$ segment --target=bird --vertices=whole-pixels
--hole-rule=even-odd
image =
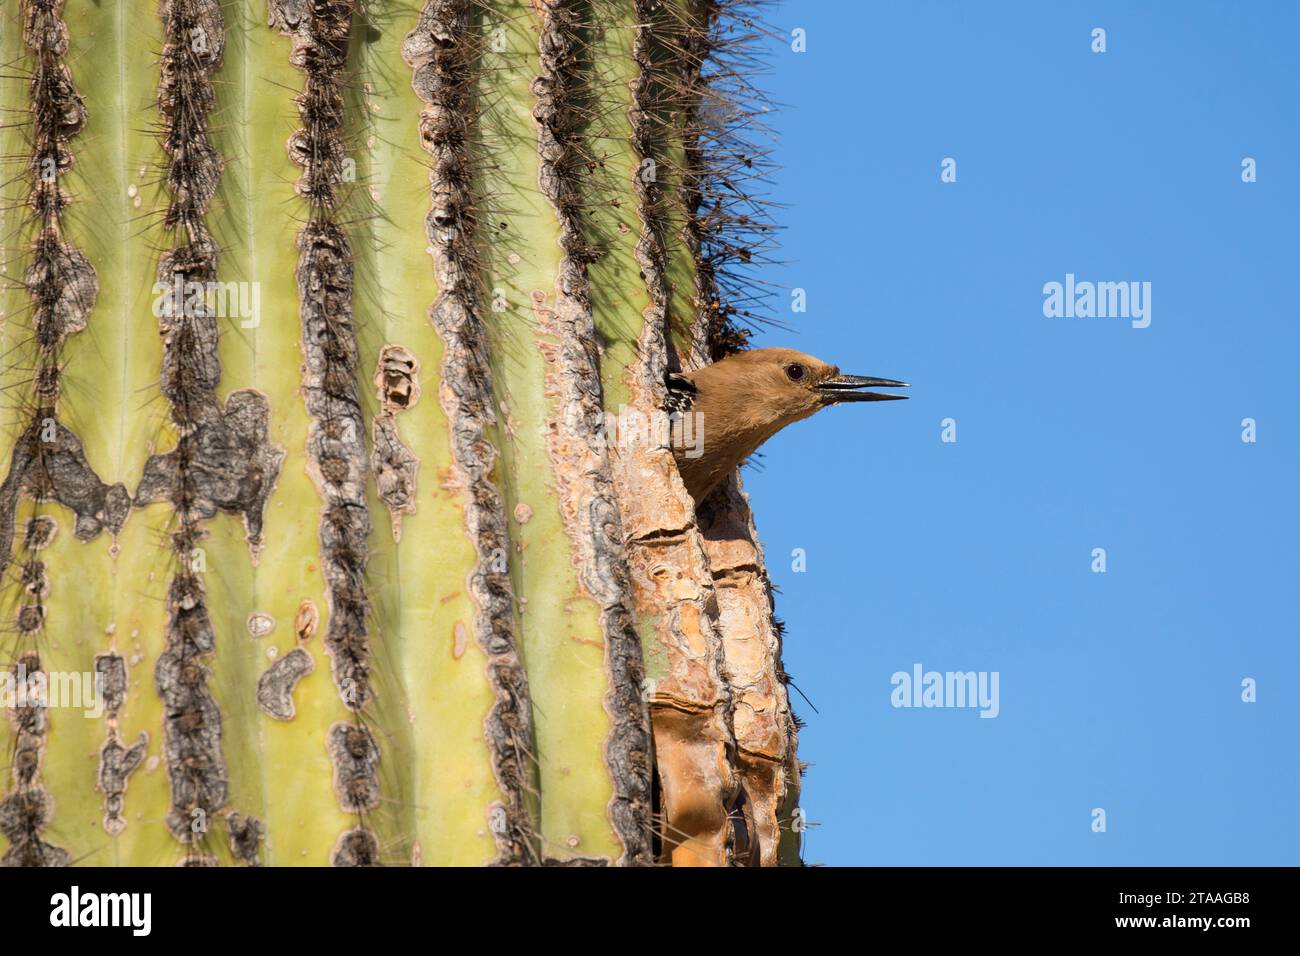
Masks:
[[[763,348],[738,352],[693,371],[665,373],[666,395],[664,410],[672,417],[691,415],[699,445],[674,441],[672,450],[687,490],[697,504],[760,446],[784,427],[809,417],[824,408],[842,403],[900,400],[908,396],[868,391],[873,387],[900,388],[909,386],[906,382],[882,378],[841,374],[838,367],[789,348]]]

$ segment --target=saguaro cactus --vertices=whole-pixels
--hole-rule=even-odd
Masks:
[[[745,79],[759,34],[748,8],[721,0],[268,0],[10,0],[0,21],[3,278],[4,473],[0,502],[6,772],[0,785],[0,846],[5,864],[583,864],[768,865],[798,862],[798,762],[769,587],[747,503],[735,480],[696,507],[681,484],[659,423],[664,374],[741,348],[762,288],[746,270],[763,261],[770,225],[745,183],[763,177],[762,100]]]

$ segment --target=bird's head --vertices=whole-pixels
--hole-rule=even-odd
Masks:
[[[776,432],[827,407],[840,403],[898,400],[907,396],[871,391],[872,387],[903,388],[909,383],[889,379],[843,374],[835,366],[801,352],[784,348],[764,348],[735,353],[715,363],[687,373],[672,373],[667,386],[703,417],[704,453],[697,462],[679,454],[678,459],[689,488],[698,500],[736,465]]]
[[[825,407],[841,403],[898,400],[907,396],[871,391],[873,387],[906,387],[908,383],[889,379],[843,374],[838,367],[796,350],[783,348],[766,348],[737,353],[694,374],[697,383],[705,387],[714,386],[748,405],[753,416],[780,427],[808,417]]]

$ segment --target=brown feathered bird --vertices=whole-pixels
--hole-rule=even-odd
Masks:
[[[789,348],[764,348],[737,353],[696,371],[668,374],[665,381],[668,388],[667,412],[690,416],[695,439],[691,444],[673,441],[673,452],[687,489],[698,503],[745,459],[779,430],[824,408],[840,403],[897,400],[907,396],[867,391],[870,387],[906,387],[908,383],[889,379],[841,374],[837,367]]]

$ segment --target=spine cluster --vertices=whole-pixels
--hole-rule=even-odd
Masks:
[[[373,699],[369,621],[371,608],[365,578],[372,521],[366,496],[369,465],[358,377],[359,357],[353,310],[354,260],[348,237],[336,218],[343,200],[345,156],[345,79],[354,6],[353,0],[311,0],[301,3],[273,0],[271,24],[291,37],[290,61],[304,73],[304,86],[296,98],[300,127],[289,137],[289,156],[303,170],[295,188],[307,205],[307,222],[297,236],[299,255],[297,272],[304,361],[303,392],[311,421],[307,435],[308,467],[323,500],[319,534],[329,613],[324,640],[337,690],[354,720],[334,726],[327,746],[335,768],[335,789],[342,809],[358,816],[358,824],[340,837],[331,860],[337,865],[371,865],[379,862],[379,841],[365,822],[365,814],[379,806],[379,745],[361,722],[362,713]]]
[[[691,13],[677,34],[680,51],[678,71],[685,122],[686,168],[682,186],[687,215],[683,237],[694,252],[697,266],[697,306],[702,312],[694,335],[699,358],[714,361],[748,346],[749,330],[758,324],[775,322],[769,303],[775,288],[761,277],[774,249],[776,227],[771,216],[772,203],[764,193],[773,164],[770,155],[774,135],[764,119],[773,107],[751,78],[764,67],[760,50],[765,28],[758,13],[765,0],[688,0]]]
[[[169,200],[162,222],[171,240],[158,265],[156,281],[166,292],[159,300],[158,318],[163,347],[160,387],[178,436],[174,449],[148,458],[133,503],[138,507],[165,500],[174,508],[171,547],[177,564],[167,595],[168,623],[165,648],[155,667],[155,685],[164,703],[164,753],[172,790],[172,806],[167,822],[174,835],[187,847],[189,864],[209,863],[213,857],[199,850],[213,817],[225,810],[228,789],[220,709],[208,686],[205,659],[214,652],[216,640],[202,581],[204,522],[222,512],[242,516],[254,557],[261,545],[264,512],[285,455],[268,441],[271,411],[265,395],[252,389],[234,391],[223,404],[216,393],[222,373],[218,353],[219,319],[211,293],[218,283],[218,248],[205,220],[223,171],[223,159],[210,140],[210,124],[215,102],[213,79],[223,60],[225,23],[218,0],[167,0],[162,4],[163,44],[158,98]],[[243,859],[256,858],[246,835],[259,832],[256,821],[240,823]]]
[[[774,321],[768,305],[774,289],[759,276],[771,261],[776,229],[765,194],[773,134],[763,118],[772,108],[751,77],[762,68],[760,45],[765,29],[754,0],[704,0],[681,33],[681,75],[686,115],[684,197],[688,215],[682,236],[695,258],[697,320],[692,335],[696,359],[716,360],[745,347],[752,327]],[[729,809],[736,862],[769,865],[797,858],[799,837],[792,829],[802,767],[797,758],[797,719],[790,709],[781,654],[782,628],[774,616],[774,598],[748,502],[734,476],[699,508],[698,515],[719,600],[719,623],[728,660],[726,673],[736,705],[731,718],[736,740],[741,789]]]
[[[583,141],[585,77],[582,61],[581,4],[570,0],[544,0],[539,62],[541,71],[532,84],[539,135],[540,186],[559,218],[564,255],[556,284],[556,309],[552,311],[535,302],[538,330],[557,344],[545,346],[548,393],[556,395],[560,414],[550,431],[550,449],[567,528],[581,557],[582,584],[600,605],[609,680],[606,707],[613,720],[605,757],[615,785],[609,814],[624,848],[622,862],[633,866],[651,861],[651,746],[648,716],[640,689],[645,675],[635,620],[618,501],[607,455],[587,440],[602,420],[603,402],[589,281],[585,265],[593,256],[582,223],[584,200],[580,184],[593,159]]]
[[[493,475],[498,456],[490,437],[497,425],[486,330],[481,310],[482,283],[476,242],[474,128],[482,35],[472,0],[426,0],[417,25],[403,42],[403,58],[413,71],[413,89],[424,102],[419,125],[422,145],[430,155],[431,210],[425,221],[439,292],[429,315],[444,345],[440,398],[451,428],[453,461],[458,483],[466,489],[465,526],[478,554],[467,585],[477,610],[473,633],[488,657],[488,676],[496,698],[485,723],[485,733],[503,802],[489,808],[489,826],[497,842],[499,864],[539,863],[537,840],[529,810],[529,793],[535,789],[533,736],[527,678],[519,653],[512,587],[506,565],[510,542],[502,494]]]
[[[70,143],[86,124],[86,109],[66,62],[68,31],[62,16],[63,0],[25,0],[20,9],[27,62],[31,67],[29,102],[31,145],[27,218],[35,234],[23,280],[30,303],[30,318],[35,354],[25,412],[28,424],[16,440],[8,474],[0,488],[0,573],[11,565],[19,504],[23,498],[62,503],[76,515],[75,535],[86,541],[106,526],[115,533],[125,519],[130,500],[123,486],[105,486],[87,464],[79,438],[59,421],[63,345],[68,336],[83,331],[98,294],[97,274],[84,254],[65,239],[61,219],[71,199],[61,179],[74,163]],[[1,862],[7,865],[62,865],[70,861],[68,852],[45,841],[40,834],[53,818],[53,801],[41,783],[40,771],[50,730],[49,711],[44,705],[45,675],[40,654],[50,587],[44,562],[37,554],[52,541],[58,529],[54,518],[38,514],[28,519],[17,559],[20,582],[14,624],[17,640],[12,677],[19,701],[12,714],[17,739],[12,764],[13,790],[0,801],[0,830],[12,844]]]

